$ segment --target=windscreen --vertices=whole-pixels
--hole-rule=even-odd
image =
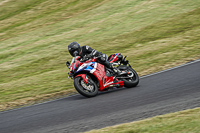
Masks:
[[[77,57],[80,57],[78,56],[74,57],[73,57],[71,62],[70,65],[71,67],[71,65],[75,60]]]

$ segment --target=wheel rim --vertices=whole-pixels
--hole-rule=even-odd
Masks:
[[[128,73],[131,73],[127,75],[129,76],[127,77],[131,77],[125,80],[127,80],[131,82],[135,81],[136,79],[136,75],[134,71],[128,70]]]
[[[79,84],[82,88],[82,90],[88,93],[91,93],[95,91],[95,88],[93,84],[86,84],[82,78],[79,83]]]

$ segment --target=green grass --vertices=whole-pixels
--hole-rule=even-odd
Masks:
[[[188,110],[170,114],[158,116],[135,122],[118,125],[97,130],[93,130],[86,133],[199,133],[200,129],[199,122],[200,124],[200,108],[196,108],[194,109]]]
[[[23,0],[8,0],[4,1],[0,0],[0,76],[0,111],[15,106],[20,105],[55,96],[67,94],[74,91],[73,81],[67,78],[67,74],[68,70],[64,62],[72,60],[67,50],[67,46],[71,41],[76,41],[83,45],[88,45],[97,50],[109,55],[116,52],[120,52],[124,55],[127,55],[134,69],[138,72],[140,76],[182,64],[188,61],[200,58],[200,4],[198,0],[189,1],[189,0],[133,0],[79,0],[31,0],[27,1]]]

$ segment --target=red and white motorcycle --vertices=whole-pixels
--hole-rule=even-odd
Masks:
[[[69,76],[70,77],[75,80],[74,81],[74,86],[77,91],[82,95],[86,97],[93,97],[97,95],[99,90],[100,91],[105,91],[111,88],[116,87],[125,87],[129,88],[137,86],[139,82],[139,77],[137,73],[131,66],[129,63],[129,61],[124,58],[123,57],[120,53],[115,53],[117,54],[113,54],[108,57],[108,61],[114,65],[121,71],[123,72],[123,74],[119,76],[115,75],[113,71],[107,68],[103,65],[97,62],[97,58],[95,56],[91,59],[81,59],[80,56],[74,57],[73,58],[71,62],[72,63],[66,62],[67,67],[70,69]]]

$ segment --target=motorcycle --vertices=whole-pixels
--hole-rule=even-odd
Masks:
[[[136,71],[130,65],[128,60],[126,60],[126,55],[123,59],[123,55],[120,54],[122,53],[116,53],[114,54],[113,54],[108,57],[108,61],[119,70],[123,73],[120,75],[116,75],[112,70],[97,62],[98,57],[88,58],[82,58],[79,56],[73,57],[71,62],[70,64],[67,60],[66,64],[69,69],[70,69],[68,74],[74,81],[74,86],[77,91],[82,95],[86,97],[93,97],[97,95],[99,91],[106,91],[110,89],[115,87],[117,88],[121,87],[125,87],[129,88],[137,86],[139,82],[139,77]]]

